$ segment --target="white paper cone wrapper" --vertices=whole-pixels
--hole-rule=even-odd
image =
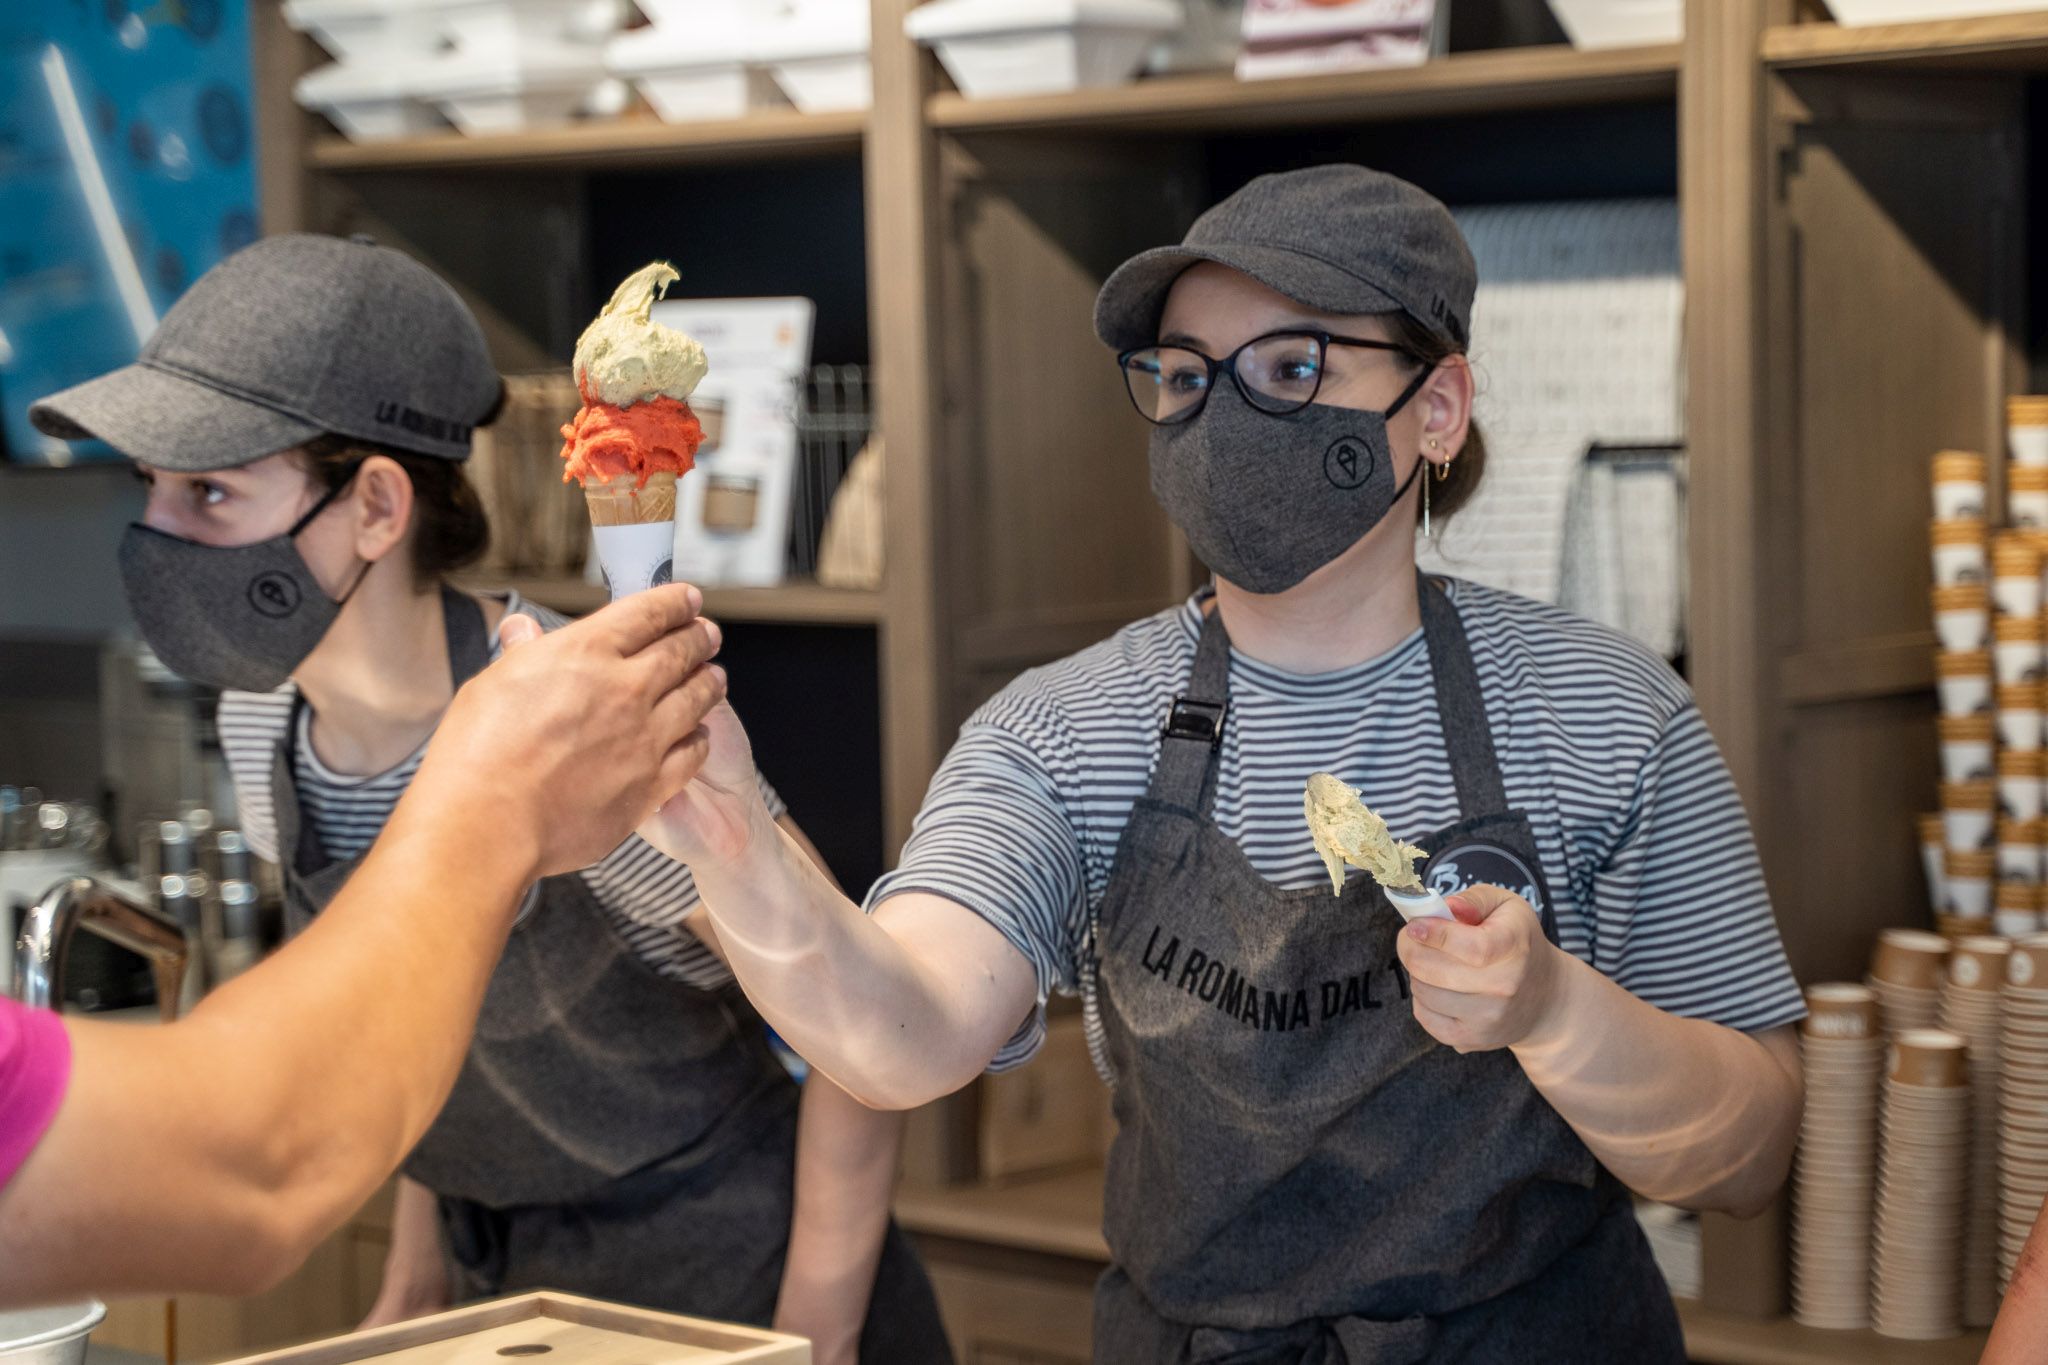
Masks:
[[[672,581],[676,522],[667,520],[632,525],[596,526],[593,531],[597,551],[613,601]]]
[[[1406,892],[1383,888],[1384,896],[1402,916],[1404,922],[1422,918],[1454,919],[1446,901],[1440,894],[1433,891]]]

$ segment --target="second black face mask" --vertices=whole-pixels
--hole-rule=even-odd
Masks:
[[[363,574],[339,601],[326,595],[295,545],[295,536],[346,487],[346,483],[327,494],[285,534],[243,547],[213,547],[135,524],[125,532],[118,556],[127,599],[143,639],[168,669],[190,680],[223,689],[263,692],[279,688],[320,643]]]
[[[1387,516],[1422,470],[1424,460],[1396,486],[1387,422],[1419,388],[1420,378],[1384,414],[1315,404],[1279,417],[1254,409],[1230,382],[1219,383],[1208,396],[1203,412],[1191,422],[1154,428],[1150,448],[1151,487],[1171,520],[1185,532],[1196,555],[1221,578],[1252,593],[1284,592],[1342,554]]]

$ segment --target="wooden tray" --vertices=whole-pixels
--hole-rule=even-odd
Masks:
[[[375,1359],[381,1365],[703,1365],[748,1362],[758,1365],[811,1365],[811,1349],[805,1339],[756,1329],[661,1313],[544,1291],[484,1303],[396,1325],[246,1358],[232,1365],[343,1365]]]

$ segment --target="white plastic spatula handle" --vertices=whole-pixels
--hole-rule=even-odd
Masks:
[[[1383,888],[1384,896],[1400,914],[1405,922],[1421,918],[1454,919],[1445,899],[1438,893],[1430,890],[1408,891]]]

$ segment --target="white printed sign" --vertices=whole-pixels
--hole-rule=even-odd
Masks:
[[[700,584],[775,585],[785,578],[797,455],[797,387],[808,366],[815,306],[806,298],[722,300],[668,300],[654,305],[654,320],[689,334],[703,345],[711,367],[692,404],[721,410],[718,441],[700,450],[696,469],[679,482],[673,570],[675,577]]]

